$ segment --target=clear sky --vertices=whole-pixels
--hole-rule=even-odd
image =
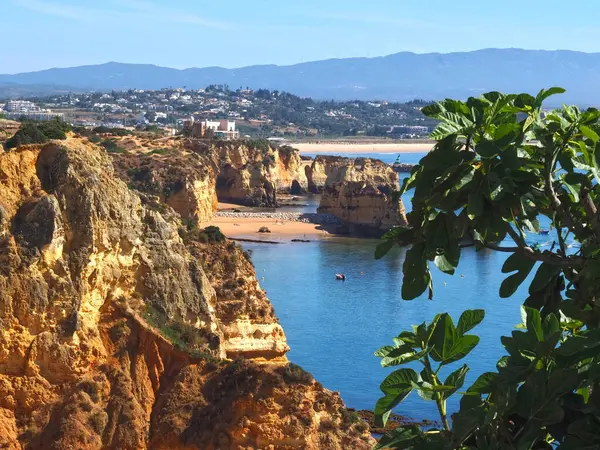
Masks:
[[[0,0],[3,44],[0,53],[0,73],[13,73],[51,68],[108,62],[150,63],[177,68],[213,66],[234,67],[256,64],[290,64],[320,59],[359,56],[379,56],[401,51],[428,52],[464,51],[493,47],[516,47],[532,49],[567,49],[594,52],[600,51],[600,0],[458,0],[211,0]]]

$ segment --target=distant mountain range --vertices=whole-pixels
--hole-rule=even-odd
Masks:
[[[536,92],[542,88],[559,85],[568,91],[555,101],[586,105],[600,104],[600,53],[587,53],[561,50],[547,51],[512,49],[485,49],[471,52],[419,54],[404,52],[382,57],[333,59],[286,66],[264,65],[230,69],[217,67],[195,68],[180,70],[152,65],[116,63],[54,69],[10,75],[0,75],[0,97],[34,95],[69,89],[77,91],[92,90],[158,89],[168,87],[203,88],[210,84],[227,84],[232,88],[243,87],[277,89],[312,98],[341,100],[370,99],[405,101],[417,98],[430,100],[448,97],[464,98],[492,90],[507,92]]]

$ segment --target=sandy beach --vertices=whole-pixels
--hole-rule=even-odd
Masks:
[[[426,152],[431,150],[434,144],[430,143],[362,143],[334,142],[309,143],[298,143],[292,144],[293,147],[299,149],[301,153],[314,153],[325,154],[348,153],[407,153]]]
[[[306,239],[310,240],[327,238],[333,235],[327,231],[327,226],[291,221],[285,221],[263,218],[241,218],[221,217],[217,216],[207,223],[199,224],[200,229],[210,225],[218,226],[227,237],[277,241],[289,241],[292,239]],[[259,233],[258,230],[265,225],[272,233]]]

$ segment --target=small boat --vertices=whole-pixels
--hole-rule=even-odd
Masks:
[[[539,232],[539,234],[544,235],[549,235],[550,231],[549,229],[541,229]]]
[[[345,281],[346,279],[346,278],[345,274],[336,274],[336,280],[340,280]]]

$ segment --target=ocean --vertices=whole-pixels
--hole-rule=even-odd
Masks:
[[[463,249],[460,264],[454,276],[445,275],[433,266],[434,300],[420,298],[409,302],[401,299],[403,249],[396,248],[384,259],[376,261],[373,255],[378,241],[373,239],[337,238],[332,240],[274,245],[244,243],[244,248],[252,250],[252,258],[260,283],[273,305],[286,333],[291,350],[287,358],[312,373],[326,388],[339,392],[348,407],[359,409],[373,409],[381,393],[378,386],[393,368],[385,369],[380,366],[380,359],[372,354],[380,347],[392,344],[392,338],[413,325],[428,322],[439,312],[449,312],[456,323],[464,309],[485,309],[486,315],[484,322],[473,330],[481,339],[480,344],[462,361],[441,372],[443,377],[465,362],[471,367],[465,383],[465,389],[483,372],[495,370],[495,364],[505,353],[499,338],[507,334],[520,322],[520,306],[526,295],[526,282],[510,299],[501,299],[498,293],[500,285],[506,275],[501,273],[501,267],[508,255],[487,250]],[[435,403],[424,401],[414,392],[395,409],[396,413],[416,419],[438,419]],[[401,154],[401,162],[417,162],[424,154]],[[396,159],[396,155],[383,154],[374,156],[392,164]],[[460,396],[455,395],[456,399],[448,404],[450,413],[457,408]],[[335,273],[346,273],[347,281],[336,281]],[[410,192],[404,196],[405,206],[410,207]],[[411,365],[420,372],[418,362]]]

